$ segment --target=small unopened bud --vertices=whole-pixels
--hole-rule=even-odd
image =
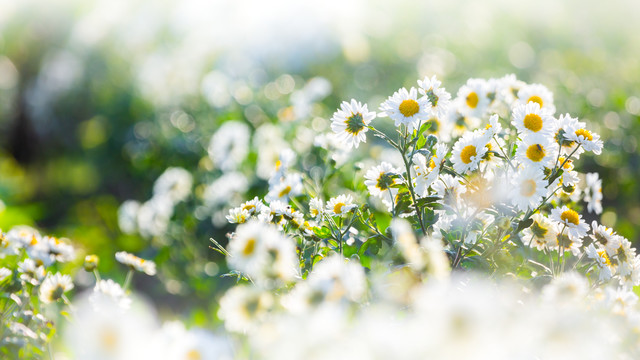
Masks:
[[[430,149],[438,142],[438,138],[434,135],[431,134],[426,137],[426,144],[425,146]]]
[[[508,217],[503,217],[499,219],[498,220],[497,224],[500,229],[505,230],[509,229],[511,227],[511,223]]]
[[[99,257],[96,255],[87,255],[85,258],[83,266],[85,270],[85,271],[90,272],[94,271],[97,267],[99,262]]]

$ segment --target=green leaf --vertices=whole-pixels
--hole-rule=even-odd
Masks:
[[[329,228],[322,226],[324,227],[314,227],[313,230],[316,236],[317,236],[320,238],[328,238],[331,236],[331,232]]]
[[[533,224],[533,219],[528,219],[526,220],[520,221],[516,230],[516,233],[518,233],[523,230],[529,227]]]
[[[354,245],[350,245],[344,244],[343,247],[343,255],[346,257],[350,257],[355,254],[356,254],[357,250],[356,246]]]
[[[423,207],[429,204],[442,200],[442,198],[438,196],[425,196],[427,197],[420,198],[416,200],[416,202],[419,206]]]

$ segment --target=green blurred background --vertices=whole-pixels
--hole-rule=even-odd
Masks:
[[[156,259],[160,267],[169,269],[158,278],[136,277],[136,287],[150,294],[156,302],[180,312],[189,310],[194,303],[206,309],[191,315],[203,322],[212,312],[206,310],[210,295],[227,281],[219,279],[221,257],[208,249],[210,236],[221,240],[230,229],[193,216],[194,198],[175,208],[182,226],[173,230],[172,239],[190,250],[119,231],[116,210],[127,199],[145,200],[151,197],[153,182],[169,166],[181,166],[195,173],[196,184],[213,180],[219,176],[206,161],[208,141],[223,121],[237,118],[252,126],[264,122],[290,124],[292,106],[296,104],[294,93],[313,77],[324,77],[332,84],[332,93],[296,122],[311,127],[314,117],[329,118],[342,100],[357,98],[373,108],[401,86],[415,86],[416,80],[435,73],[453,95],[468,77],[499,77],[512,72],[523,81],[542,83],[554,93],[558,115],[567,112],[589,123],[606,143],[601,156],[583,156],[577,165],[581,172],[598,172],[603,180],[604,210],[600,220],[640,246],[640,202],[638,142],[640,127],[640,5],[632,0],[589,3],[578,1],[524,3],[509,1],[396,2],[332,1],[310,4],[293,1],[150,1],[78,0],[28,1],[0,0],[0,229],[20,224],[34,225],[48,233],[71,238],[86,253],[96,253],[103,259],[99,270],[116,278],[124,277],[113,258],[114,251],[125,250]],[[263,194],[264,181],[251,184],[246,198]]]

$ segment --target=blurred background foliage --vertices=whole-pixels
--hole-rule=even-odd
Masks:
[[[640,5],[630,0],[599,3],[541,1],[527,4],[509,1],[398,2],[334,1],[311,4],[281,0],[266,2],[140,1],[104,0],[88,2],[74,0],[38,1],[0,0],[0,201],[0,229],[20,224],[34,225],[48,233],[71,238],[87,253],[97,253],[101,259],[100,270],[116,278],[124,276],[112,257],[116,250],[125,250],[153,258],[179,281],[136,277],[136,286],[151,295],[169,293],[156,300],[181,312],[196,302],[205,308],[214,289],[225,284],[219,277],[221,256],[208,249],[210,236],[220,240],[231,229],[194,216],[190,202],[177,206],[175,215],[183,224],[171,238],[197,240],[151,246],[152,240],[120,232],[116,213],[123,200],[148,200],[155,180],[168,166],[181,166],[193,172],[197,183],[212,182],[218,175],[207,160],[207,146],[212,135],[225,120],[240,119],[253,128],[268,121],[285,128],[294,122],[315,130],[314,117],[328,119],[341,101],[356,98],[374,108],[401,86],[416,86],[416,80],[435,73],[452,95],[468,77],[499,77],[510,72],[526,82],[545,84],[554,94],[558,114],[567,112],[587,122],[606,141],[602,156],[583,156],[577,166],[584,172],[597,171],[603,180],[603,222],[640,246],[640,202],[638,141],[640,132],[640,23],[636,20]],[[294,113],[301,100],[293,95],[315,76],[328,79],[333,92],[301,114]],[[246,199],[264,195],[264,180],[251,183]],[[196,322],[205,322],[212,312],[201,309],[192,313]],[[297,141],[313,143],[313,135],[297,135]]]

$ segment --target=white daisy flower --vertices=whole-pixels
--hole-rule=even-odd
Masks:
[[[599,177],[598,173],[586,173],[586,184],[584,200],[587,204],[587,208],[590,213],[601,214],[603,209],[602,206],[602,201],[603,197],[602,192],[602,181]]]
[[[97,281],[93,291],[88,300],[93,304],[95,309],[99,311],[101,306],[108,302],[115,304],[122,309],[125,310],[130,307],[132,300],[126,294],[119,284],[110,279]]]
[[[41,283],[44,278],[46,274],[43,266],[38,266],[34,260],[28,258],[18,263],[18,271],[20,274],[20,279],[33,285],[37,285]]]
[[[499,135],[502,131],[502,127],[497,114],[494,114],[490,116],[489,121],[484,130],[484,136],[489,139],[493,138],[495,135]]]
[[[525,242],[529,240],[529,246],[534,247],[541,251],[545,249],[553,249],[556,245],[556,238],[558,234],[557,225],[549,219],[540,213],[537,213],[531,216],[533,222],[531,226],[523,230],[523,238]]]
[[[320,290],[324,295],[325,301],[336,302],[346,299],[353,301],[358,301],[365,295],[366,289],[366,278],[363,268],[358,262],[348,261],[339,255],[334,255],[323,259],[314,266],[313,271],[308,275],[307,282],[312,289]]]
[[[486,146],[488,142],[487,138],[478,132],[468,132],[453,145],[451,160],[455,171],[461,174],[468,173],[476,169],[488,150]]]
[[[188,197],[191,192],[193,181],[192,175],[185,169],[177,167],[171,167],[166,169],[160,177],[155,181],[153,189],[154,196],[163,197],[167,197],[175,204],[184,200]]]
[[[600,139],[599,135],[586,129],[583,127],[578,128],[574,127],[566,127],[564,135],[565,139],[571,142],[574,142],[582,146],[586,151],[590,151],[597,155],[601,154],[603,143]]]
[[[35,229],[29,226],[23,225],[14,227],[5,234],[5,237],[8,242],[11,243],[13,248],[18,249],[27,248],[38,243],[41,239],[40,233]]]
[[[488,92],[487,81],[483,79],[469,79],[466,84],[459,89],[455,102],[460,113],[465,116],[469,116],[477,118],[481,118],[484,114],[490,104],[490,100],[487,95]]]
[[[640,285],[640,258],[636,256],[628,261],[622,263],[619,267],[620,281],[620,285],[624,287],[631,288]]]
[[[250,221],[245,224],[238,226],[236,232],[229,242],[228,250],[230,255],[227,260],[230,267],[250,277],[260,285],[270,286],[269,281],[277,280],[290,281],[296,276],[296,257],[294,244],[286,238],[272,225],[254,221]]]
[[[235,120],[224,122],[211,138],[208,148],[208,153],[215,166],[225,172],[237,169],[247,156],[249,152],[249,147],[250,129],[248,125],[240,121]]]
[[[510,107],[517,99],[517,94],[520,89],[527,84],[522,81],[518,80],[514,74],[508,74],[498,80],[496,95],[497,99],[503,102]]]
[[[311,216],[317,219],[321,216],[324,207],[322,199],[318,198],[312,198],[309,203],[309,211]]]
[[[554,104],[553,97],[553,93],[547,89],[544,85],[538,84],[525,84],[518,92],[518,97],[517,104],[525,104],[536,103],[540,108],[548,110],[552,116],[556,110]]]
[[[280,181],[280,182],[273,185],[270,185],[270,189],[268,193],[265,197],[265,200],[270,203],[277,200],[284,202],[288,204],[289,198],[297,196],[302,194],[302,179],[300,175],[301,174],[293,173],[285,175],[287,176]]]
[[[256,216],[261,213],[267,210],[268,208],[257,196],[252,199],[252,200],[245,202],[241,204],[240,208],[247,211],[248,212],[250,216]]]
[[[231,332],[244,333],[252,329],[260,323],[268,314],[275,303],[273,297],[270,292],[261,290],[254,286],[235,286],[226,292],[220,300],[220,307],[218,313],[219,318],[223,320],[226,329]]]
[[[338,140],[345,143],[348,148],[354,147],[358,148],[360,142],[366,142],[366,137],[367,127],[372,120],[376,117],[376,113],[368,111],[367,104],[362,105],[353,98],[350,103],[346,102],[342,102],[340,109],[336,111],[331,119],[331,130],[335,133]]]
[[[466,187],[461,183],[459,178],[453,176],[448,174],[445,174],[440,176],[438,180],[431,186],[438,196],[442,198],[442,203],[452,207],[456,207],[461,195],[467,191]],[[444,210],[436,210],[439,212],[444,213]]]
[[[428,161],[424,155],[420,154],[415,154],[413,157],[413,164],[415,176],[414,180],[416,196],[423,197],[427,195],[429,186],[436,180],[439,174],[439,165],[434,160],[434,156],[430,157]]]
[[[513,190],[511,199],[513,204],[517,206],[522,211],[526,211],[529,209],[535,209],[540,204],[547,193],[547,183],[544,179],[544,175],[543,171],[536,167],[526,167],[520,169],[513,179]]]
[[[141,206],[140,202],[133,200],[127,200],[121,204],[118,210],[118,224],[121,231],[126,234],[134,234],[138,229],[137,216],[138,218],[138,212]]]
[[[332,198],[327,202],[326,207],[326,211],[328,215],[335,216],[340,216],[345,214],[358,207],[358,204],[353,204],[353,200],[352,195],[342,194],[338,196],[333,198]]]
[[[156,274],[156,265],[153,261],[140,258],[132,254],[122,251],[115,253],[115,257],[117,261],[133,269],[138,271],[143,272],[148,275],[152,276]]]
[[[229,223],[236,224],[241,224],[246,222],[251,216],[251,215],[248,210],[245,209],[241,207],[237,207],[239,208],[233,208],[229,210],[229,214],[225,216]]]
[[[586,123],[578,121],[578,119],[571,117],[569,114],[559,115],[556,125],[557,129],[555,133],[554,140],[560,145],[561,153],[565,157],[571,155],[577,159],[581,154],[585,152],[584,148],[580,146],[577,142],[568,140],[565,134],[572,129],[586,128]]]
[[[372,196],[377,196],[385,200],[389,196],[388,193],[390,190],[393,194],[395,192],[392,186],[400,182],[400,181],[397,177],[400,171],[392,166],[390,163],[383,162],[379,165],[375,166],[367,171],[365,175],[365,184],[368,188],[369,192]]]
[[[611,256],[612,261],[616,263],[621,264],[632,261],[636,256],[636,249],[634,248],[629,240],[621,236],[618,237],[620,245],[616,250],[615,254]]]
[[[612,229],[600,224],[594,220],[591,226],[592,233],[590,236],[593,240],[605,248],[608,254],[612,256],[616,254],[617,251],[621,244],[620,236],[615,233]]]
[[[541,169],[545,167],[551,168],[552,167],[557,155],[558,147],[556,143],[550,141],[548,137],[536,135],[526,137],[517,143],[518,147],[516,151],[516,160],[525,167],[533,166]]]
[[[551,136],[555,131],[555,120],[550,112],[546,109],[541,108],[536,102],[528,102],[527,104],[516,106],[512,113],[512,123],[516,128],[520,136],[523,137],[533,134],[537,134],[547,136]]]
[[[589,225],[585,223],[580,214],[564,205],[562,208],[556,208],[552,209],[551,214],[551,219],[552,219],[560,224],[561,228],[564,227],[571,238],[578,239],[585,237],[590,228]]]
[[[380,107],[382,116],[387,116],[394,120],[396,128],[402,125],[407,126],[409,133],[418,127],[418,123],[422,120],[426,120],[430,118],[430,114],[431,104],[428,97],[424,96],[418,99],[418,94],[416,89],[412,87],[408,92],[404,87],[400,89],[387,99]]]
[[[54,274],[56,275],[51,275],[46,278],[42,284],[40,288],[39,296],[40,300],[44,303],[51,303],[61,299],[64,293],[74,288],[71,277],[68,275],[63,275],[59,273]]]
[[[442,83],[434,75],[430,78],[426,77],[422,80],[418,80],[419,90],[420,94],[427,97],[431,105],[431,116],[437,118],[446,116],[450,102],[451,96],[445,89],[440,87]]]
[[[11,276],[12,272],[11,270],[5,267],[1,267],[3,268],[0,268],[0,282],[4,281],[4,280],[10,276]]]
[[[596,248],[592,242],[585,250],[587,257],[594,260],[600,270],[599,279],[601,281],[605,281],[611,279],[613,272],[612,265],[609,256],[604,248]]]

